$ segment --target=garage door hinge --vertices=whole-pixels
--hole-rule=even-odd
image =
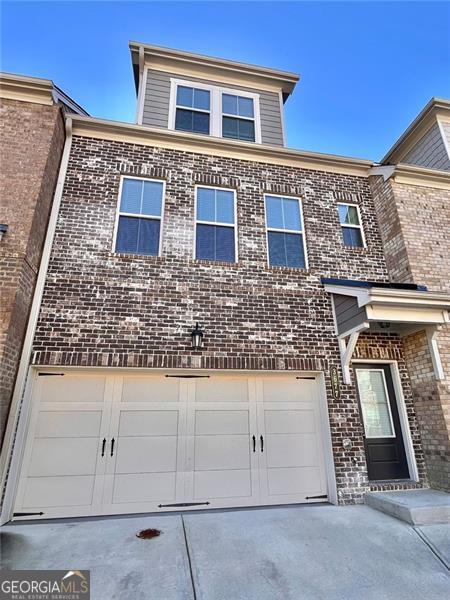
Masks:
[[[211,376],[203,375],[165,375],[166,378],[184,378],[188,379],[193,378],[208,378]]]
[[[38,376],[63,376],[66,374],[64,373],[43,372],[40,372],[39,371]]]
[[[307,499],[325,499],[329,497],[326,494],[324,495],[310,496],[304,498]]]
[[[44,512],[15,512],[14,514],[13,512],[13,517],[17,517],[34,516],[40,516],[44,515]]]
[[[192,506],[207,505],[211,504],[208,502],[200,502],[196,503],[184,503],[166,504],[162,504],[158,505],[159,508],[168,507],[187,507]]]

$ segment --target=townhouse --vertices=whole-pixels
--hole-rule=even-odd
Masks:
[[[132,42],[130,47],[137,94],[136,124],[112,122],[73,112],[65,117],[66,134],[44,250],[14,390],[2,455],[4,490],[3,520],[319,502],[360,503],[366,491],[429,487],[448,489],[450,348],[449,322],[449,102],[433,99],[381,163],[286,148],[283,109],[299,78],[292,73]]]

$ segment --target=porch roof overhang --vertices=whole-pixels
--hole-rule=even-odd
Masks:
[[[436,333],[442,325],[449,322],[450,296],[442,293],[430,292],[424,285],[385,283],[322,278],[325,290],[331,294],[335,327],[341,353],[344,382],[350,383],[350,365],[351,357],[361,331],[368,330],[396,333],[402,337],[422,330],[426,332],[436,379],[444,378],[436,337]]]

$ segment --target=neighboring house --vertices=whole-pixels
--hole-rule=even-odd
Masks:
[[[282,110],[299,77],[291,73],[135,43],[130,43],[137,93],[137,125],[69,115],[65,157],[62,161],[47,240],[2,456],[7,482],[2,520],[72,516],[329,501],[342,504],[361,502],[365,491],[433,486],[447,489],[449,476],[448,407],[449,242],[444,230],[449,211],[450,175],[443,170],[400,164],[375,166],[372,161],[287,149]],[[439,132],[450,122],[449,103],[439,101]],[[386,162],[403,155],[402,140]],[[406,155],[420,155],[410,143]]]
[[[3,73],[0,77],[0,150],[1,161],[0,178],[0,278],[2,289],[0,315],[0,438],[2,440],[26,328],[57,178],[65,139],[64,115],[73,114],[87,115],[87,113],[49,80],[26,77]]]

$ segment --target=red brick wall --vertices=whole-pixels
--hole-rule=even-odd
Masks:
[[[354,386],[343,386],[341,400],[332,400],[328,370],[331,365],[341,366],[330,301],[320,282],[321,276],[387,280],[387,270],[367,179],[134,145],[75,137],[73,145],[37,331],[34,343],[33,363],[38,364],[175,368],[260,369],[272,370],[301,369],[325,370],[333,445],[340,502],[360,501],[368,486],[361,422]],[[112,242],[120,178],[122,174],[157,177],[167,180],[161,258],[112,254]],[[194,185],[198,183],[233,187],[237,190],[239,261],[237,265],[193,260],[194,210]],[[268,268],[267,264],[263,192],[296,194],[302,197],[310,270]],[[343,247],[336,202],[345,198],[360,205],[368,248],[354,249]],[[190,350],[190,330],[197,319],[205,329],[205,348],[200,353]],[[378,336],[375,348],[386,341],[401,358],[398,337]],[[341,441],[350,436],[354,448],[345,451]],[[416,441],[420,462],[420,439]]]
[[[393,281],[425,284],[432,290],[450,294],[450,191],[395,183],[390,181],[384,182],[382,177],[371,177],[371,183],[390,276]],[[404,350],[410,376],[416,411],[420,425],[430,484],[436,488],[450,490],[450,327],[445,325],[439,333],[438,342],[445,375],[445,381],[437,382],[434,376],[425,334],[420,333],[404,338]]]
[[[64,129],[59,107],[2,99],[0,105],[0,153],[2,160],[0,175],[0,193],[1,201],[0,222],[8,224],[9,228],[0,245],[0,275],[2,296],[0,306],[0,440],[3,435],[27,322],[46,229],[64,141]]]

